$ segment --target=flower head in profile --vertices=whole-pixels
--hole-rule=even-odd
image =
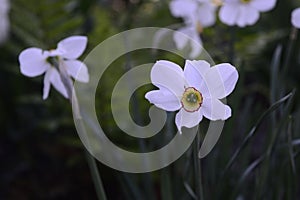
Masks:
[[[0,44],[2,44],[6,39],[8,35],[9,29],[9,21],[8,12],[10,7],[9,2],[8,0],[0,0]]]
[[[238,79],[238,72],[232,65],[225,63],[210,67],[210,64],[203,60],[197,61],[191,61],[187,60],[185,64],[184,70],[177,64],[167,61],[162,60],[155,63],[151,72],[151,82],[160,89],[148,92],[144,97],[149,100],[149,102],[162,109],[168,111],[179,111],[176,115],[175,122],[180,134],[182,126],[189,128],[196,126],[202,120],[203,116],[211,120],[227,120],[231,115],[231,108],[227,105],[223,104],[220,100],[229,95],[234,89]]]
[[[63,68],[67,73],[68,77],[72,77],[77,80],[81,82],[89,82],[89,76],[87,68],[85,64],[77,59],[81,56],[85,49],[87,44],[87,37],[83,36],[71,36],[59,42],[56,49],[47,51],[34,47],[23,50],[19,56],[20,68],[22,74],[29,77],[33,77],[41,75],[45,73],[44,82],[43,95],[43,99],[47,99],[50,89],[50,84],[65,97],[68,98],[67,90],[61,79],[61,72],[59,68]]]
[[[294,27],[299,28],[300,28],[300,8],[296,8],[298,9],[294,9],[292,13],[291,20],[292,23]]]
[[[183,18],[185,26],[179,29],[174,35],[174,39],[177,49],[183,49],[186,45],[190,43],[191,49],[190,57],[193,58],[197,57],[201,53],[202,47],[202,42],[200,36],[200,32],[201,34],[203,28],[211,26],[215,23],[216,19],[216,9],[220,0],[174,0],[170,2],[170,8],[171,12],[174,17],[179,17]]]
[[[236,25],[240,27],[244,27],[246,26],[255,24],[258,20],[260,15],[260,12],[264,12],[269,11],[274,8],[276,4],[276,0],[225,0],[222,7],[221,8],[219,14],[220,20],[224,23],[230,26]]]

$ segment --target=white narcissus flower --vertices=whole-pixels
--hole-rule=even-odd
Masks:
[[[260,12],[264,12],[272,10],[275,6],[276,4],[276,0],[224,0],[223,6],[221,8],[219,14],[220,20],[224,23],[230,26],[236,25],[240,27],[244,27],[246,26],[255,24],[258,20],[260,15]]]
[[[9,29],[9,19],[8,12],[10,7],[9,2],[10,1],[4,0],[0,0],[0,44],[2,44],[6,39],[8,35]]]
[[[89,77],[88,70],[85,64],[77,59],[80,55],[81,56],[85,49],[87,44],[87,37],[83,36],[71,36],[59,42],[55,50],[45,51],[41,49],[33,47],[23,50],[19,56],[20,68],[22,74],[29,77],[33,77],[41,75],[45,72],[43,94],[43,99],[47,99],[50,89],[50,84],[65,97],[68,98],[67,91],[61,79],[60,72],[58,68],[62,66],[68,75],[81,82],[89,82]]]
[[[292,18],[291,21],[294,27],[299,28],[300,28],[300,8],[296,8],[298,9],[293,10],[292,14]]]
[[[174,17],[182,17],[184,20],[185,26],[179,29],[177,33],[174,34],[173,38],[178,49],[183,49],[189,42],[191,46],[191,50],[190,57],[195,58],[201,53],[202,47],[202,42],[200,38],[200,34],[203,28],[211,26],[215,23],[216,19],[215,15],[216,15],[217,2],[220,2],[217,0],[173,0],[170,4],[170,8],[171,12]],[[182,35],[185,34],[186,36]],[[189,38],[185,37],[188,36]]]
[[[203,60],[197,61],[186,61],[184,70],[176,64],[168,61],[161,60],[155,63],[151,71],[151,82],[160,90],[154,90],[146,93],[145,98],[149,100],[149,102],[162,109],[168,111],[179,111],[176,115],[175,122],[180,134],[182,126],[189,128],[196,126],[202,120],[203,116],[211,120],[227,120],[231,115],[231,108],[219,101],[229,95],[234,89],[238,79],[238,72],[232,65],[225,63],[210,67],[210,64]]]

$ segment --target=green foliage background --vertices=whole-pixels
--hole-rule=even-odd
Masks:
[[[0,47],[0,123],[1,127],[0,144],[0,199],[96,199],[96,194],[83,151],[83,147],[74,127],[71,108],[67,100],[52,88],[50,96],[46,101],[42,100],[43,77],[29,78],[22,75],[19,70],[18,55],[24,49],[32,46],[48,49],[54,48],[59,40],[75,34],[87,35],[89,39],[88,48],[82,59],[98,44],[110,36],[130,28],[151,26],[164,27],[183,22],[171,16],[167,0],[70,0],[12,0],[10,14],[11,27],[9,40]],[[300,39],[291,39],[292,32],[298,35],[290,24],[290,12],[300,4],[290,0],[279,0],[275,9],[267,13],[263,13],[258,23],[253,26],[241,29],[237,27],[227,27],[219,21],[212,27],[205,29],[202,35],[204,46],[216,62],[230,62],[237,67],[240,77],[236,90],[227,98],[228,104],[232,107],[233,115],[226,123],[221,138],[209,156],[201,160],[202,168],[202,179],[205,199],[300,199],[299,182],[300,162],[299,158],[300,132],[299,82],[300,70]],[[177,161],[165,169],[145,174],[131,174],[119,172],[98,163],[99,169],[108,199],[195,199],[195,182],[201,177],[196,177],[193,170],[193,155],[191,149]],[[169,141],[172,136],[161,133],[148,141],[141,141],[127,137],[119,137],[123,133],[115,126],[110,109],[110,97],[114,84],[129,67],[144,63],[169,58],[178,63],[184,63],[181,59],[162,51],[159,56],[149,56],[151,52],[142,50],[122,57],[112,64],[99,84],[99,89],[96,96],[98,117],[110,137],[115,143],[139,152],[141,143],[150,151]],[[148,85],[137,91],[135,99],[139,106],[132,104],[133,117],[139,124],[146,124],[150,121],[146,114],[150,105],[142,96],[153,87]],[[122,67],[124,71],[114,71],[115,66]],[[205,120],[200,124],[205,128],[209,121]],[[168,113],[169,118],[174,118],[174,113]],[[281,99],[290,93],[287,99]],[[265,117],[260,118],[266,112]]]

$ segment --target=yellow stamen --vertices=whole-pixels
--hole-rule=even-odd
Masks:
[[[188,112],[194,112],[198,110],[200,108],[203,101],[203,98],[201,93],[196,89],[192,87],[188,87],[190,88],[186,88],[181,100],[181,103],[184,109]]]

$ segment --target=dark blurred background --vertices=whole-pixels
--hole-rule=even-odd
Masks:
[[[97,199],[96,194],[82,144],[77,134],[72,117],[72,111],[68,101],[52,88],[48,100],[42,101],[43,77],[29,78],[21,75],[18,60],[18,56],[23,49],[34,46],[45,49],[55,48],[58,41],[72,35],[87,35],[89,40],[88,49],[82,59],[98,44],[110,36],[125,30],[138,27],[166,27],[183,21],[170,15],[167,0],[40,0],[11,0],[9,13],[10,29],[9,37],[0,47],[0,123],[1,127],[0,144],[0,199]],[[299,182],[300,162],[299,158],[300,132],[299,82],[300,70],[300,39],[291,37],[291,33],[298,34],[292,27],[290,21],[290,12],[300,4],[290,0],[279,0],[275,9],[262,15],[257,24],[241,29],[237,27],[227,27],[219,21],[213,26],[204,30],[202,37],[204,46],[216,63],[230,62],[237,67],[240,77],[236,90],[226,99],[233,110],[233,115],[226,123],[220,139],[212,152],[202,160],[202,178],[205,199],[300,199]],[[108,199],[194,199],[194,181],[199,178],[194,176],[192,153],[190,148],[180,159],[166,168],[155,172],[144,174],[130,174],[117,171],[98,163],[99,169]],[[98,116],[104,128],[114,142],[130,146],[134,149],[139,150],[138,142],[133,138],[122,139],[121,132],[114,123],[110,109],[110,92],[123,71],[114,71],[114,66],[124,66],[124,73],[129,61],[125,55],[112,64],[99,84],[99,90],[96,97]],[[168,58],[180,64],[184,61],[163,51],[160,55],[149,57],[150,51],[130,52],[130,65],[140,64]],[[143,97],[146,92],[154,87],[148,85],[138,90],[135,97],[141,103],[135,112],[146,113],[150,105]],[[161,134],[146,143],[150,148],[170,139]],[[150,121],[147,115],[142,114],[140,118],[135,120],[142,124],[146,124]],[[295,92],[287,100],[281,99],[294,90]],[[266,113],[265,118],[259,119],[270,108],[276,111]],[[235,160],[232,155],[240,149],[240,153]],[[241,144],[248,134],[249,138],[245,144]],[[208,120],[203,120],[203,127],[207,126]],[[169,113],[169,117],[173,118],[175,114]],[[271,106],[278,101],[277,107]],[[232,158],[233,162],[228,165]]]

